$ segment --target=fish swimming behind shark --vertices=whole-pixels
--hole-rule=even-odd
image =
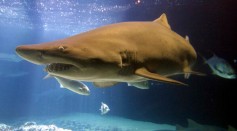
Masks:
[[[217,56],[218,55],[213,54],[213,56],[211,58],[207,59],[202,56],[206,64],[208,64],[208,65],[211,69],[213,74],[220,77],[227,79],[235,79],[236,77],[235,71],[231,65],[225,60],[224,59]]]
[[[189,41],[188,37],[184,38],[172,31],[165,14],[162,14],[159,18],[153,21],[139,22],[125,22],[108,25],[64,39],[45,43],[29,45],[22,45],[17,47],[16,50],[17,54],[26,60],[35,64],[46,65],[45,69],[47,73],[67,79],[74,80],[93,82],[96,87],[107,87],[112,86],[120,82],[132,83],[134,86],[139,85],[139,88],[143,89],[142,84],[136,84],[136,82],[143,82],[149,80],[153,80],[180,85],[187,85],[182,82],[169,78],[169,76],[180,74],[184,74],[186,77],[192,74],[202,75],[203,74],[191,70],[191,66],[196,61],[197,57],[196,53]]]

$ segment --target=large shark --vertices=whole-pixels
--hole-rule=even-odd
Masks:
[[[16,50],[17,54],[27,61],[41,65],[46,65],[45,69],[49,74],[67,79],[83,81],[94,82],[94,85],[98,87],[108,87],[116,84],[119,82],[135,83],[136,82],[143,82],[147,80],[154,80],[181,85],[187,85],[179,81],[169,78],[170,75],[183,74],[187,77],[190,73],[199,74],[191,70],[191,66],[196,60],[197,56],[194,49],[189,42],[188,37],[184,38],[172,31],[168,22],[166,15],[162,14],[159,18],[153,21],[141,22],[125,22],[108,25],[64,39],[45,43],[30,45],[22,45],[17,47]],[[144,89],[139,86],[138,88]]]

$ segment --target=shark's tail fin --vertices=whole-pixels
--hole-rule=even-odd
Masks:
[[[201,57],[204,62],[202,63],[207,64],[208,59],[204,57],[204,55],[202,53],[198,52],[196,53]],[[217,57],[217,55],[211,50],[206,51],[209,53],[211,53],[212,57]],[[211,57],[210,56],[210,58],[211,58]]]

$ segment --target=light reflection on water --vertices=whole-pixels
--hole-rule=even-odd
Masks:
[[[47,0],[33,1],[25,1],[13,0],[10,2],[0,1],[0,24],[6,24],[13,25],[30,29],[35,28],[42,29],[45,31],[60,31],[70,35],[92,29],[102,25],[113,23],[120,21],[122,16],[121,12],[123,12],[127,10],[131,7],[130,4],[126,4],[120,5],[117,4],[113,5],[107,5],[100,3],[88,3],[76,2],[68,0],[64,1],[59,0],[53,1],[55,0],[45,1]],[[115,17],[110,17],[114,15]]]

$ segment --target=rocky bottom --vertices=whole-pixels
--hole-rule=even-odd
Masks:
[[[0,124],[0,130],[7,131],[165,131],[174,131],[176,127],[172,125],[162,124],[157,124],[149,122],[137,121],[124,118],[120,117],[100,115],[81,113],[76,113],[78,114],[74,114],[63,116],[51,118],[27,118],[16,121],[13,123],[8,125],[4,124]]]

